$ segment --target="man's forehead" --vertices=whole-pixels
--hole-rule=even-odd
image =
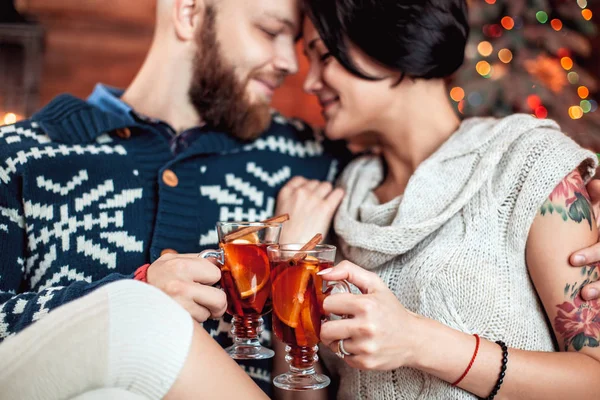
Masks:
[[[293,25],[298,32],[301,27],[302,17],[300,4],[300,0],[254,0],[250,2],[246,0],[238,0],[247,4],[249,3],[253,3],[251,6],[255,15],[262,15],[280,20],[285,23]]]

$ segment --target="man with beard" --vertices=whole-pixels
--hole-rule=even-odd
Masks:
[[[158,0],[155,37],[144,65],[125,92],[99,84],[87,101],[61,94],[29,120],[0,128],[0,340],[10,337],[0,345],[0,386],[9,398],[71,398],[94,389],[110,387],[151,398],[159,398],[168,393],[174,398],[184,398],[191,382],[218,385],[220,363],[231,361],[205,341],[206,334],[194,327],[189,315],[223,346],[231,345],[228,320],[220,319],[226,308],[225,294],[212,286],[220,280],[220,270],[211,262],[197,257],[198,252],[218,244],[214,226],[217,220],[263,220],[273,215],[276,195],[287,179],[298,174],[308,179],[295,181],[323,196],[318,211],[333,213],[343,194],[326,183],[336,176],[338,163],[304,124],[270,113],[270,99],[285,77],[298,71],[293,42],[299,33],[301,16],[296,0]],[[269,360],[241,364],[265,392],[269,393],[271,364]],[[244,387],[221,387],[222,392],[233,395]],[[270,327],[267,323],[264,344],[270,346]],[[324,234],[328,227],[313,227]]]

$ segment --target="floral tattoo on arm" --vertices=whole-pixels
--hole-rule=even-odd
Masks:
[[[580,293],[583,287],[599,278],[598,268],[600,263],[595,263],[581,268],[581,280],[566,284],[564,290],[565,301],[557,306],[557,314],[554,321],[555,330],[562,336],[565,352],[572,346],[575,351],[579,351],[586,347],[598,347],[600,343],[600,300],[586,301],[581,297]],[[569,174],[555,189],[540,209],[541,216],[557,213],[565,222],[570,220],[580,224],[586,221],[591,231],[595,222],[591,205],[591,201],[580,173],[576,170]]]
[[[571,220],[580,223],[584,220],[588,222],[591,231],[592,228],[593,218],[590,198],[580,173],[577,171],[573,171],[564,179],[559,184],[550,195],[549,197],[541,207],[540,212],[542,216],[556,212],[560,215],[564,221]]]
[[[572,345],[575,350],[579,351],[584,347],[598,347],[600,339],[600,300],[584,301],[580,294],[582,288],[589,283],[598,280],[598,272],[597,267],[600,263],[581,268],[582,281],[566,285],[564,290],[566,301],[561,304],[557,305],[558,310],[554,323],[556,330],[563,338],[565,352]]]

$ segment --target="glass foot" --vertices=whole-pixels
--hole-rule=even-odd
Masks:
[[[273,350],[260,346],[234,345],[224,349],[229,354],[231,358],[238,360],[249,360],[268,359],[274,357],[275,354]]]
[[[314,373],[305,374],[289,372],[277,376],[273,381],[274,385],[280,389],[297,391],[316,390],[325,388],[331,383],[330,378],[325,375]]]

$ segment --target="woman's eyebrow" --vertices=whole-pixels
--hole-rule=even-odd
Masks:
[[[320,38],[315,38],[309,42],[307,46],[307,47],[309,50],[313,50],[316,45],[316,44],[319,39]]]

